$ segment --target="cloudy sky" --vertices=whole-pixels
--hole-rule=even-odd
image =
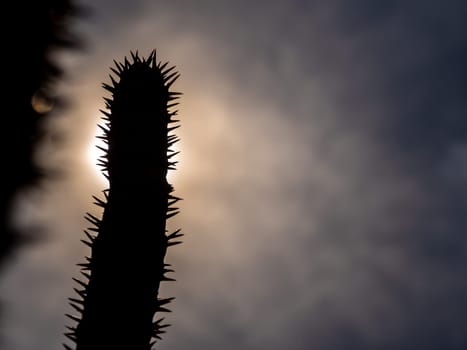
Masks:
[[[94,164],[93,145],[105,93],[100,84],[108,81],[112,59],[122,60],[133,49],[145,56],[155,47],[160,60],[176,65],[182,76],[173,88],[182,92],[179,167],[169,178],[181,198],[181,212],[169,225],[182,228],[186,236],[183,244],[171,249],[166,260],[175,266],[177,281],[162,286],[162,295],[177,297],[167,318],[172,325],[158,348],[176,350],[224,349],[365,350],[375,349],[446,350],[467,349],[467,120],[467,4],[463,0],[436,1],[432,0],[224,1],[85,0],[79,4],[90,6],[90,15],[75,22],[74,27],[87,46],[82,52],[63,53],[59,58],[68,72],[59,89],[70,101],[70,106],[50,120],[49,133],[37,157],[45,167],[63,170],[64,177],[46,182],[41,190],[26,195],[18,206],[18,224],[43,226],[48,236],[20,252],[1,278],[1,291],[6,305],[2,333],[4,350],[60,350],[66,322],[64,313],[70,311],[66,298],[72,296],[77,266],[89,252],[81,242],[85,211],[100,213],[90,198],[107,187]]]

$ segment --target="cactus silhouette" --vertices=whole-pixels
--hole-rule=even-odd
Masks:
[[[91,249],[91,255],[84,264],[80,264],[84,281],[76,278],[78,298],[70,298],[71,305],[80,315],[66,315],[76,322],[65,335],[75,343],[77,350],[104,349],[123,349],[144,350],[151,349],[167,326],[157,313],[169,311],[166,306],[173,298],[158,298],[160,282],[173,280],[166,274],[173,271],[164,261],[167,247],[180,243],[179,239],[182,235],[179,230],[169,234],[166,227],[166,220],[179,212],[173,205],[180,199],[173,195],[173,188],[167,181],[168,169],[174,169],[175,163],[172,157],[176,154],[170,147],[179,140],[171,132],[179,126],[178,121],[173,119],[178,112],[171,110],[178,104],[175,100],[182,94],[168,91],[179,75],[174,68],[156,61],[156,54],[154,50],[147,58],[142,58],[132,51],[130,61],[125,57],[122,64],[115,61],[115,68],[110,68],[116,77],[110,76],[111,85],[103,84],[104,88],[112,94],[112,98],[106,100],[106,110],[102,111],[105,125],[101,127],[104,133],[101,137],[107,145],[106,153],[99,162],[109,182],[109,189],[104,191],[104,198],[94,197],[96,204],[104,208],[101,220],[88,212],[86,218],[93,226],[85,230],[88,240],[83,240]],[[64,344],[66,349],[71,349],[70,345]]]

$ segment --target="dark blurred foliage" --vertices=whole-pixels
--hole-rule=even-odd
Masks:
[[[3,101],[0,143],[1,170],[0,203],[0,269],[4,269],[5,263],[23,242],[31,239],[34,235],[19,231],[12,223],[12,204],[20,192],[38,185],[46,174],[35,162],[35,152],[44,134],[44,121],[52,110],[63,105],[63,98],[55,90],[56,82],[63,77],[64,73],[55,55],[61,50],[77,49],[82,47],[82,43],[71,31],[71,21],[84,14],[84,9],[74,4],[72,0],[29,0],[4,3],[7,10],[3,12],[3,72],[2,76],[3,90]]]

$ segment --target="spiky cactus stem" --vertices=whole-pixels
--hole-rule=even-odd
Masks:
[[[173,67],[167,68],[168,64],[156,63],[155,50],[145,59],[140,58],[137,53],[131,53],[131,63],[126,57],[123,63],[115,63],[116,68],[111,68],[117,79],[111,76],[112,85],[104,84],[104,88],[111,92],[113,99],[106,99],[107,111],[103,111],[105,122],[103,140],[109,145],[105,155],[100,163],[109,182],[109,190],[104,191],[105,199],[95,198],[96,204],[104,208],[102,220],[88,213],[86,218],[93,226],[86,233],[89,240],[84,242],[91,247],[91,256],[81,267],[87,283],[77,279],[79,298],[70,298],[71,306],[82,315],[69,317],[77,322],[77,327],[69,327],[68,337],[76,343],[76,350],[115,349],[149,350],[164,331],[165,326],[160,319],[156,319],[155,313],[167,311],[166,305],[172,298],[164,299],[158,298],[160,282],[171,280],[166,274],[172,271],[164,261],[167,247],[180,243],[177,239],[182,235],[179,230],[168,235],[165,221],[179,211],[172,206],[180,199],[172,195],[173,188],[167,181],[167,171],[174,168],[175,162],[171,159],[175,154],[170,148],[178,139],[170,132],[179,126],[173,118],[177,112],[172,110],[180,93],[168,91],[179,75]]]

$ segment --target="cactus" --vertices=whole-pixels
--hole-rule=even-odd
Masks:
[[[76,323],[65,335],[75,343],[77,350],[104,349],[118,349],[147,350],[152,348],[167,326],[158,314],[169,311],[166,306],[173,298],[158,298],[160,282],[173,280],[166,274],[173,271],[164,261],[167,247],[180,243],[180,230],[168,234],[165,221],[179,212],[173,205],[180,199],[173,195],[173,188],[167,181],[168,170],[175,168],[175,162],[172,157],[176,154],[170,147],[179,140],[172,132],[179,126],[178,121],[173,119],[177,112],[171,109],[178,104],[175,100],[182,94],[168,90],[179,76],[174,67],[168,67],[168,63],[156,62],[156,55],[154,50],[146,59],[132,52],[130,60],[125,57],[123,63],[115,62],[115,67],[111,69],[116,77],[110,76],[111,84],[102,84],[112,95],[112,99],[106,99],[106,110],[102,111],[105,124],[101,127],[104,133],[101,137],[108,146],[99,163],[109,182],[109,189],[104,191],[104,198],[94,197],[96,204],[104,208],[101,220],[88,212],[86,219],[93,225],[85,232],[88,239],[82,241],[91,247],[91,254],[81,266],[84,280],[74,279],[80,287],[75,289],[79,298],[70,298],[70,304],[80,315],[67,315]],[[66,349],[71,349],[70,345],[64,344]]]

